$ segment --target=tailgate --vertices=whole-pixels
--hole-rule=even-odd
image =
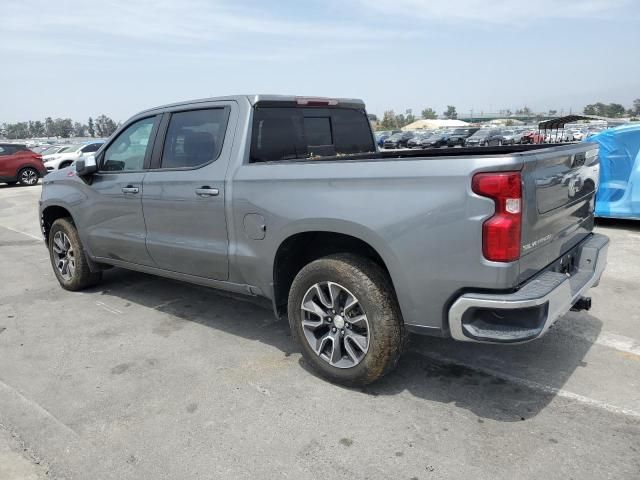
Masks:
[[[520,265],[520,283],[529,278],[569,251],[593,231],[595,196],[599,179],[598,144],[583,143],[559,147],[554,147],[524,154],[524,157],[534,156],[535,160],[527,158],[522,173],[524,186],[523,197],[523,210],[522,243]],[[571,264],[571,259],[567,257],[567,263]]]

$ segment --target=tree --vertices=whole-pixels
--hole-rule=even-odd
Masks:
[[[39,120],[37,120],[33,122],[30,122],[30,131],[31,137],[41,137],[45,135],[45,125]]]
[[[615,103],[611,103],[607,105],[601,102],[596,102],[598,103],[586,105],[583,111],[584,115],[590,115],[608,117],[620,117],[625,115],[626,111],[623,105]],[[635,107],[635,101],[634,104]]]
[[[640,98],[633,100],[633,105],[632,110],[634,115],[640,115]]]
[[[369,112],[368,117],[369,121],[373,122],[377,122],[378,120],[378,118],[376,114],[370,113]]]
[[[29,126],[29,122],[16,122],[18,123],[6,124],[5,127],[5,134],[7,138],[12,139],[23,139],[30,138]]]
[[[70,118],[64,119],[58,118],[53,121],[53,135],[58,137],[67,138],[71,137],[73,133],[73,122]]]
[[[406,119],[404,114],[398,114],[396,117],[395,122],[398,128],[402,128],[403,127],[407,124]]]
[[[380,123],[380,127],[384,130],[392,130],[397,128],[396,116],[393,110],[389,110],[384,112],[382,121]]]
[[[557,110],[550,109],[548,112],[549,116],[556,116],[557,114]]]
[[[89,136],[91,137],[95,137],[95,132],[94,123],[92,117],[89,117],[88,122],[87,128]]]
[[[414,114],[413,116],[412,109],[407,109],[405,113],[405,125],[408,125],[416,121],[416,118]]]
[[[448,105],[446,111],[442,114],[448,119],[457,119],[457,114],[455,106],[449,105]]]
[[[433,109],[429,107],[422,110],[421,115],[422,119],[437,119],[437,113]]]
[[[615,103],[611,103],[606,107],[607,115],[607,116],[613,118],[617,117],[621,117],[625,115],[626,111],[623,105]]]
[[[54,130],[53,132],[54,123],[51,117],[47,117],[45,120],[45,133],[47,137],[55,136],[54,135]]]
[[[117,128],[116,123],[110,118],[103,114],[96,118],[95,123],[95,128],[96,132],[99,137],[109,137]]]
[[[73,132],[74,136],[79,137],[83,137],[85,136],[86,126],[78,122],[74,122],[73,125]]]

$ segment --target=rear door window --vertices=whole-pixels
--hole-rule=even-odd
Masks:
[[[298,159],[311,159],[330,156],[375,152],[375,147],[368,119],[363,110],[338,108],[257,107],[254,111],[250,161],[255,162],[276,161]]]
[[[217,159],[222,149],[229,115],[229,108],[217,108],[172,113],[164,143],[161,164],[161,168],[193,168],[207,164]]]

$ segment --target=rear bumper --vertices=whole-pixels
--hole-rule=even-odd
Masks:
[[[597,285],[606,266],[609,238],[599,234],[594,234],[574,249],[574,256],[577,267],[571,275],[551,270],[545,271],[524,285],[517,292],[505,294],[467,293],[457,298],[450,308],[448,316],[450,330],[453,338],[460,341],[499,343],[515,343],[528,341],[540,337],[584,295],[588,289]]]

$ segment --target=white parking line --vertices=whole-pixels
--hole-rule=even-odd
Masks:
[[[26,232],[25,232],[2,225],[0,225],[1,226],[6,229],[16,233],[22,234],[31,238],[35,239],[39,241],[44,241],[43,238],[35,235],[30,234]]]
[[[105,303],[97,301],[96,304],[97,305],[110,312],[116,315],[121,315],[123,312],[107,305]]]
[[[416,350],[411,350],[412,352],[439,362],[459,365],[481,373],[505,380],[511,383],[544,393],[572,400],[582,404],[592,406],[613,413],[635,418],[640,420],[640,412],[624,408],[562,389],[546,385],[533,381],[514,376],[507,373],[450,358],[431,352],[427,352]]]
[[[640,356],[640,343],[631,338],[620,335],[609,333],[601,333],[594,343],[607,347],[626,353],[629,353],[635,355]]]

